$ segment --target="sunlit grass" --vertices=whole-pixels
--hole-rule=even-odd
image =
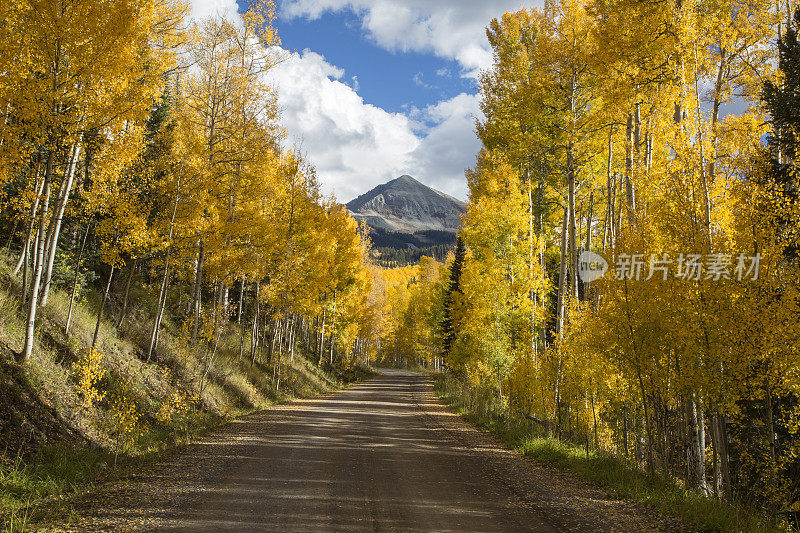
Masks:
[[[1,356],[16,370],[0,378],[13,380],[17,392],[55,412],[61,420],[69,420],[71,429],[95,444],[91,447],[52,446],[38,451],[29,443],[23,454],[7,444],[0,456],[0,523],[5,524],[0,531],[21,531],[40,515],[43,501],[51,504],[80,485],[92,482],[100,474],[111,479],[122,472],[119,468],[138,457],[155,457],[161,450],[188,443],[228,421],[281,402],[334,390],[350,379],[367,377],[365,372],[349,375],[331,373],[317,367],[299,342],[293,359],[283,353],[281,389],[276,390],[271,364],[250,358],[248,324],[227,323],[205,377],[209,350],[200,346],[190,349],[181,334],[180,319],[166,314],[157,354],[149,359],[144,356],[152,327],[156,303],[147,286],[132,288],[127,318],[118,330],[119,309],[107,308],[100,330],[97,350],[103,354],[104,377],[93,384],[102,398],[87,408],[79,384],[81,355],[89,348],[96,323],[99,294],[87,290],[73,310],[69,337],[63,333],[69,306],[69,293],[55,289],[37,321],[36,344],[31,364],[24,368],[12,365],[10,351],[21,351],[24,331],[20,298],[20,279],[11,274],[10,259],[0,251],[0,342],[8,347]],[[165,401],[183,387],[192,394],[195,404],[172,417],[159,416]],[[136,416],[120,441],[118,425],[108,421],[120,420],[109,400],[123,397]],[[23,412],[7,394],[0,400]],[[240,356],[242,328],[246,328],[244,355]],[[60,514],[71,512],[68,507]]]
[[[25,531],[31,519],[31,505],[34,501],[55,497],[83,485],[100,471],[106,469],[113,460],[113,454],[98,448],[53,446],[41,449],[29,460],[23,461],[18,457],[4,465],[0,465],[0,519],[3,525],[3,531]]]
[[[666,515],[676,517],[700,531],[728,533],[775,533],[787,530],[763,522],[757,515],[738,505],[731,504],[684,489],[680,484],[657,475],[649,475],[624,459],[598,450],[586,449],[584,444],[574,444],[543,435],[537,427],[502,410],[492,396],[470,391],[453,379],[439,377],[436,382],[436,390],[440,397],[459,412],[464,418],[481,428],[491,432],[512,447],[538,463],[569,472],[613,491],[616,496],[648,504]]]

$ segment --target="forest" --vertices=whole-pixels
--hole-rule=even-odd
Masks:
[[[601,451],[697,494],[756,510],[768,522],[786,530],[800,527],[800,187],[796,158],[800,145],[800,13],[789,3],[755,0],[684,1],[546,0],[542,8],[521,9],[490,21],[487,32],[494,65],[480,76],[481,117],[475,123],[481,149],[466,175],[470,202],[453,252],[444,244],[419,253],[372,249],[369,235],[334,198],[323,195],[313,164],[286,144],[275,93],[264,75],[279,62],[273,0],[254,0],[238,25],[219,17],[189,23],[187,6],[177,0],[27,0],[0,5],[0,245],[0,372],[15,391],[33,387],[56,412],[79,414],[81,432],[118,455],[143,453],[202,426],[204,418],[264,408],[279,391],[295,391],[302,376],[346,375],[371,364],[426,369],[460,390],[471,404],[504,420],[520,420],[541,434]],[[25,438],[5,445],[0,480],[13,469],[13,455],[33,445]],[[609,266],[604,276],[590,278],[585,269],[600,258]]]
[[[384,247],[372,246],[372,253],[373,261],[380,266],[388,268],[400,267],[417,264],[423,256],[432,258],[438,261],[445,261],[449,252],[450,254],[455,246],[449,245],[440,244],[440,245],[421,247],[423,248],[411,248],[399,249],[392,247]]]
[[[367,240],[343,207],[321,195],[314,169],[295,152],[282,147],[275,96],[263,77],[277,59],[270,46],[279,42],[271,25],[275,7],[268,1],[251,5],[242,28],[219,18],[188,27],[183,22],[186,7],[176,2],[114,2],[116,11],[99,2],[58,3],[43,1],[11,5],[4,17],[2,98],[6,112],[2,133],[3,220],[7,251],[15,251],[11,274],[19,277],[27,321],[19,360],[30,361],[36,344],[34,332],[37,314],[56,288],[67,292],[68,308],[64,330],[69,330],[72,310],[94,279],[102,286],[98,328],[109,299],[119,300],[114,320],[120,327],[131,310],[129,294],[133,279],[151,288],[156,306],[145,348],[148,359],[159,349],[159,332],[165,311],[185,317],[189,341],[213,343],[228,320],[250,314],[250,351],[262,349],[266,328],[283,329],[319,314],[320,346],[328,332],[332,351],[350,344],[365,327],[360,314],[369,280],[363,265]],[[97,348],[97,328],[89,348]]]
[[[253,2],[238,24],[219,17],[191,23],[185,3],[169,0],[65,1],[2,2],[0,21],[0,190],[2,249],[0,256],[0,430],[0,515],[26,508],[31,498],[44,497],[74,483],[59,471],[66,460],[81,479],[109,459],[146,453],[185,441],[219,423],[288,398],[322,392],[353,378],[365,364],[371,329],[369,243],[365,233],[335,199],[322,195],[314,168],[297,151],[286,147],[274,90],[264,77],[278,60],[272,0]]]
[[[402,281],[383,280],[390,291],[404,290],[406,300],[388,296],[395,358],[402,353],[409,362],[445,370],[466,394],[468,408],[494,412],[497,419],[533,425],[534,431],[608,453],[695,492],[756,509],[773,524],[797,528],[800,509],[800,401],[799,187],[797,165],[800,98],[800,14],[791,5],[755,0],[708,2],[632,2],[612,0],[551,0],[540,9],[523,9],[497,18],[486,28],[495,63],[480,79],[483,116],[475,125],[482,147],[475,166],[467,171],[469,202],[456,253],[438,267],[426,259]],[[582,276],[582,268],[599,255],[609,267],[600,279]]]

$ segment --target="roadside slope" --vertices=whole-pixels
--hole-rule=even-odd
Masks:
[[[230,321],[214,345],[190,346],[176,320],[166,316],[160,347],[150,359],[144,352],[153,315],[146,289],[131,291],[136,302],[124,320],[118,321],[120,308],[112,305],[106,315],[114,319],[101,321],[96,351],[88,350],[97,320],[98,293],[91,293],[74,311],[69,336],[64,333],[68,297],[59,291],[53,293],[37,328],[37,347],[30,365],[21,366],[14,360],[23,342],[19,279],[11,275],[0,256],[0,462],[0,528],[16,530],[29,524],[42,502],[58,499],[100,475],[114,477],[114,464],[125,464],[127,458],[154,453],[189,441],[219,424],[290,399],[324,393],[360,376],[336,370],[337,374],[316,366],[302,340],[269,361],[261,354],[240,356],[240,328],[248,326]]]
[[[60,526],[60,531],[167,531],[537,531],[683,531],[681,525],[657,516],[645,507],[616,499],[568,474],[534,465],[470,426],[438,402],[427,376],[392,370],[385,375],[325,397],[283,405],[229,424],[200,441],[126,480],[107,485],[75,504],[81,516],[76,522]]]

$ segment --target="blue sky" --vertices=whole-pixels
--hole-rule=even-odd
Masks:
[[[468,199],[464,170],[474,166],[480,145],[475,135],[475,123],[482,118],[477,88],[480,72],[492,67],[492,55],[484,31],[493,18],[524,7],[541,7],[542,1],[502,0],[275,0],[278,10],[277,29],[283,43],[278,52],[284,59],[267,74],[282,112],[281,121],[287,133],[285,144],[300,151],[317,170],[322,192],[344,202],[402,174],[408,174],[437,189],[461,199]],[[220,15],[240,23],[238,0],[190,0],[194,20]],[[733,102],[725,111],[731,112],[744,104]]]
[[[491,67],[492,57],[484,32],[492,18],[521,7],[520,0],[276,0],[278,11],[277,29],[282,42],[279,52],[284,59],[267,75],[277,94],[282,123],[287,133],[286,144],[299,150],[316,169],[323,192],[345,202],[379,184],[407,173],[432,187],[464,200],[468,197],[464,170],[473,166],[480,146],[474,132],[476,120],[482,119],[477,88],[480,71]],[[238,19],[238,0],[190,0],[194,19],[215,15]]]
[[[327,12],[315,21],[304,18],[282,19],[278,21],[277,28],[284,48],[291,51],[311,50],[324,56],[328,62],[344,70],[346,82],[357,91],[366,103],[373,104],[391,112],[406,112],[413,108],[423,108],[440,101],[454,97],[463,92],[477,93],[477,83],[474,79],[461,77],[461,68],[457,61],[438,57],[430,53],[389,51],[378,45],[362,31],[360,18],[351,11]]]

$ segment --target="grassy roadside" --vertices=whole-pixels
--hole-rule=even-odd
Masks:
[[[70,495],[81,492],[91,492],[96,486],[123,478],[158,460],[234,419],[263,409],[242,410],[236,417],[208,417],[205,424],[199,424],[189,433],[175,439],[152,443],[147,451],[120,456],[112,451],[96,446],[83,446],[57,445],[40,448],[24,460],[20,455],[0,467],[0,531],[8,533],[36,528],[51,521],[71,520],[73,512],[69,502]],[[348,373],[345,380],[322,391],[317,391],[309,396],[330,392],[375,375],[368,369],[359,367]],[[297,395],[283,397],[271,405],[283,404],[306,396]]]
[[[438,374],[435,378],[435,389],[440,398],[469,422],[492,433],[508,445],[536,462],[573,473],[584,479],[609,489],[618,497],[648,504],[668,516],[673,516],[703,532],[739,533],[777,533],[783,530],[765,523],[756,515],[736,505],[727,503],[686,490],[675,482],[656,476],[649,475],[622,459],[597,450],[586,451],[584,446],[564,442],[541,435],[540,431],[527,421],[500,412],[496,406],[488,405],[482,397],[467,390],[455,379]]]
[[[20,366],[13,357],[22,350],[24,327],[19,278],[12,275],[8,259],[0,252],[0,532],[23,531],[56,512],[60,517],[69,516],[68,493],[91,490],[92,485],[119,477],[233,419],[295,399],[323,394],[370,375],[367,369],[320,368],[301,340],[280,356],[279,381],[274,380],[275,363],[250,356],[248,323],[241,326],[231,320],[214,342],[192,347],[180,322],[167,313],[158,350],[151,359],[145,356],[154,314],[153,287],[133,284],[127,315],[122,316],[120,301],[110,301],[99,330],[98,347],[94,352],[88,349],[94,332],[100,295],[88,289],[74,310],[69,335],[64,334],[69,297],[62,289],[54,292],[37,320],[36,345],[30,365]],[[241,351],[243,332],[246,340],[243,356]]]
[[[72,448],[62,445],[40,449],[27,461],[18,460],[0,470],[0,510],[4,532],[25,531],[43,518],[42,512],[38,510],[39,504],[46,502],[54,503],[76,490],[88,489],[101,473],[120,475],[127,464],[113,468],[114,454],[100,448]],[[49,511],[68,514],[70,509],[56,505]]]

